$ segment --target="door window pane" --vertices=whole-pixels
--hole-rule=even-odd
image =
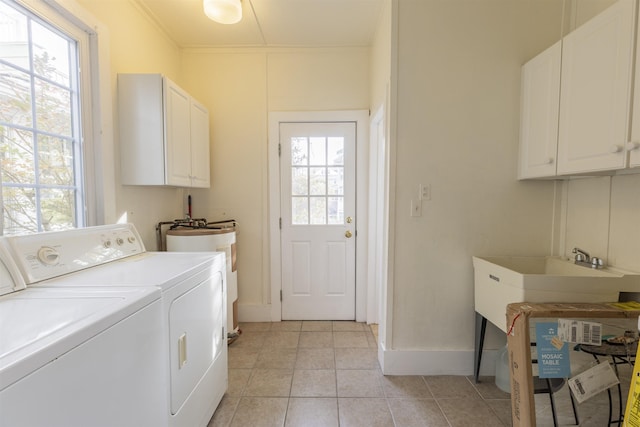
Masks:
[[[337,225],[344,225],[344,197],[328,197],[328,224]]]
[[[313,224],[322,225],[326,224],[326,197],[310,197],[310,223]]]
[[[328,189],[327,193],[330,195],[344,195],[344,167],[329,167],[328,170]]]
[[[344,165],[344,137],[329,137],[328,140],[328,165]]]
[[[310,165],[326,165],[326,139],[323,137],[310,137]]]
[[[308,195],[308,168],[304,167],[292,167],[292,196]]]
[[[326,195],[326,169],[323,167],[310,167],[310,195]]]
[[[307,138],[291,138],[291,165],[308,165],[308,151]]]
[[[308,197],[292,197],[292,224],[299,225],[305,225],[309,223]]]

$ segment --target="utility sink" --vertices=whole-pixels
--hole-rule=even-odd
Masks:
[[[493,257],[477,257],[473,256],[475,291],[475,311],[506,332],[506,305],[513,302],[611,302],[618,301],[620,292],[640,292],[640,274],[620,271],[612,268],[596,269],[574,264],[573,261],[558,257],[513,257],[509,256]]]

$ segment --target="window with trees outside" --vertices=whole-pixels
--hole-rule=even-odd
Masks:
[[[0,234],[12,235],[54,230],[61,230],[84,226],[86,210],[84,192],[82,130],[78,35],[39,16],[11,0],[0,0],[0,173],[2,212]]]

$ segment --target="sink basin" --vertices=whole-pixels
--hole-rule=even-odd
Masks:
[[[483,260],[487,262],[522,275],[570,276],[587,277],[597,277],[618,278],[623,276],[624,274],[620,272],[606,268],[602,269],[595,269],[580,265],[559,257],[516,257],[504,256],[502,257],[474,257],[474,259]]]
[[[571,261],[558,257],[513,257],[509,256],[493,257],[474,257],[475,311],[506,332],[506,305],[513,302],[611,302],[618,301],[620,291],[635,292],[640,291],[640,275],[628,273],[609,268],[595,269],[575,264]]]

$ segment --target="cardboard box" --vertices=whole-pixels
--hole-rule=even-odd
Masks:
[[[603,319],[637,319],[640,314],[640,310],[636,308],[630,310],[622,308],[615,303],[529,303],[523,302],[508,304],[506,313],[508,329],[507,341],[509,356],[511,380],[511,399],[513,427],[530,427],[536,425],[532,366],[530,345],[531,341],[530,332],[530,319],[535,318]]]
[[[628,394],[623,427],[635,427],[640,426],[640,362],[633,365],[634,367],[631,379],[630,388]],[[635,360],[640,361],[640,345],[637,351]],[[638,324],[638,328],[640,331],[640,318]]]

